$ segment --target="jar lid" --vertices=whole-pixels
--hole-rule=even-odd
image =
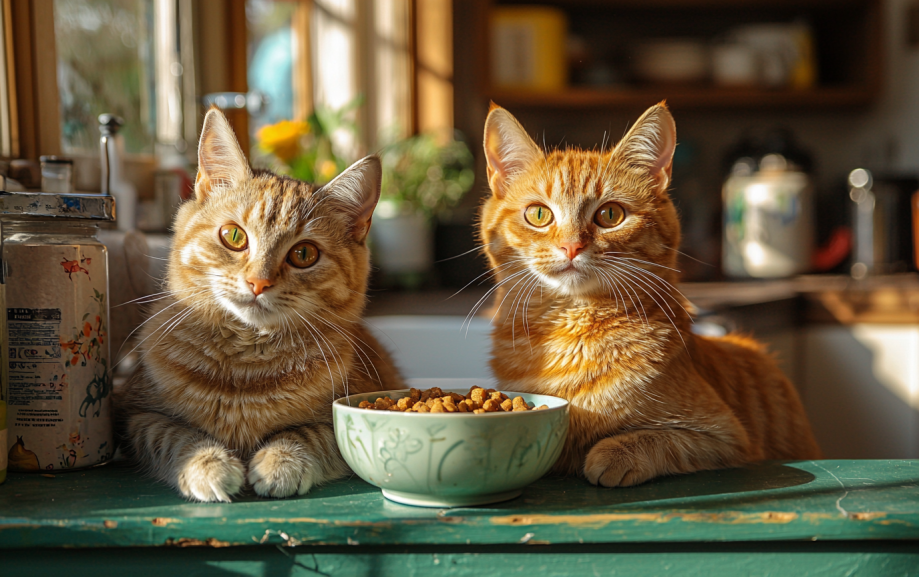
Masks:
[[[44,155],[39,157],[42,164],[66,164],[71,165],[73,164],[73,160],[69,158],[56,156],[52,155]]]
[[[0,216],[7,220],[11,217],[32,217],[110,221],[115,221],[115,204],[114,199],[111,195],[37,192],[14,192],[0,191]]]

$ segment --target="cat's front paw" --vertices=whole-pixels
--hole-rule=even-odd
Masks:
[[[209,443],[199,445],[193,449],[191,455],[180,467],[177,485],[183,496],[205,502],[221,501],[229,502],[231,496],[239,492],[245,481],[245,465],[224,447]]]
[[[631,439],[626,435],[620,435],[601,440],[592,447],[585,460],[584,471],[586,477],[593,484],[608,487],[623,487],[636,485],[649,480],[659,475],[650,459],[641,450],[638,443]]]
[[[295,441],[287,439],[277,439],[260,449],[251,460],[249,467],[248,480],[258,495],[265,497],[285,498],[294,494],[305,494],[319,481],[316,466],[308,456],[306,448]]]

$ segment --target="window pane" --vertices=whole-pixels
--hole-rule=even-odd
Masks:
[[[117,114],[125,120],[123,133],[127,152],[152,154],[155,130],[153,104],[153,0],[54,0],[54,11],[56,43],[58,58],[58,79],[61,105],[63,150],[68,153],[98,153],[98,115],[105,112]]]
[[[375,33],[371,50],[376,55],[375,72],[376,127],[381,134],[376,135],[384,145],[394,139],[407,136],[411,130],[411,66],[409,50],[409,3],[405,0],[375,0]]]
[[[247,0],[246,11],[248,34],[248,85],[250,91],[260,91],[268,97],[268,104],[264,113],[250,119],[251,142],[256,142],[255,134],[262,126],[293,118],[294,103],[293,70],[295,59],[294,47],[296,40],[293,32],[292,21],[298,2],[279,0]]]

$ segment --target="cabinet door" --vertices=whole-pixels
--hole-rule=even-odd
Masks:
[[[851,326],[814,326],[806,328],[803,361],[803,398],[818,440],[827,458],[919,458],[919,327],[863,324]]]

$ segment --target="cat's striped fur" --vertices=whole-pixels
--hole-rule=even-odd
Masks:
[[[176,487],[187,498],[205,501],[227,501],[249,481],[258,495],[280,497],[308,491],[313,486],[349,472],[335,444],[331,416],[331,400],[345,394],[403,387],[389,356],[361,323],[369,266],[369,255],[365,240],[372,211],[379,197],[381,168],[375,156],[360,161],[322,189],[292,179],[250,169],[223,114],[212,108],[205,120],[200,146],[196,199],[183,204],[177,216],[166,289],[141,332],[143,364],[116,396],[117,424],[123,447],[155,477]],[[320,258],[311,268],[297,269],[285,260],[292,245],[308,239],[320,248]],[[220,240],[219,229],[230,222],[239,225],[249,237],[247,250],[231,251]],[[269,283],[261,294],[255,291],[254,278]]]
[[[797,391],[758,342],[746,337],[705,338],[691,333],[689,306],[677,288],[676,251],[681,242],[678,216],[667,192],[676,137],[674,121],[663,103],[649,109],[617,146],[608,151],[569,149],[543,153],[506,109],[493,106],[485,126],[485,148],[492,195],[485,201],[481,215],[481,239],[498,281],[492,367],[503,389],[561,396],[570,401],[571,424],[567,444],[555,470],[564,474],[584,474],[590,482],[608,486],[631,486],[661,475],[732,466],[763,459],[802,459],[820,456]],[[594,220],[597,209],[606,202],[618,202],[625,210],[625,219],[617,227],[603,228]],[[532,204],[545,205],[555,218],[547,227],[529,225],[523,212]]]

